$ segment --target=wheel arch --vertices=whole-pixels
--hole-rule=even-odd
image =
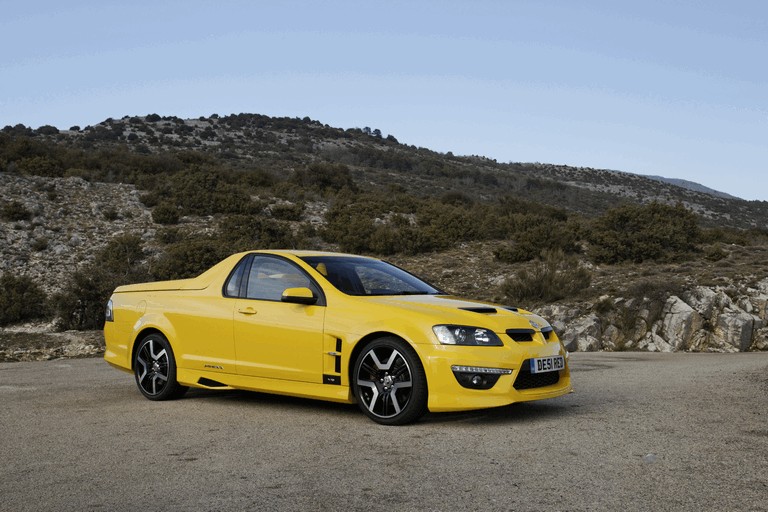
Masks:
[[[350,354],[346,370],[348,380],[350,388],[352,388],[354,366],[358,356],[371,341],[383,338],[396,338],[407,344],[413,351],[426,376],[425,366],[421,356],[414,343],[401,335],[387,331],[377,331],[368,334],[358,340]]]
[[[129,362],[131,371],[135,370],[134,369],[134,363],[137,349],[138,349],[140,340],[151,334],[159,334],[163,336],[166,340],[170,341],[167,335],[159,329],[155,327],[145,327],[137,333],[132,342],[131,354]]]

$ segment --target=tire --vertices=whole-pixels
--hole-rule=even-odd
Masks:
[[[187,387],[179,385],[176,379],[176,363],[170,344],[163,335],[155,333],[146,336],[140,341],[134,357],[133,365],[136,382],[141,393],[148,399],[157,401],[173,399],[180,397],[187,391]]]
[[[408,344],[399,338],[388,337],[374,340],[364,346],[355,361],[353,368],[353,393],[361,410],[374,421],[383,425],[401,425],[413,422],[420,418],[427,410],[428,389],[425,373],[417,354]]]

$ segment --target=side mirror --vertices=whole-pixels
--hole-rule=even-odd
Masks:
[[[318,299],[309,288],[303,287],[298,287],[296,288],[289,288],[284,291],[281,297],[281,302],[307,305],[311,305],[316,303]]]

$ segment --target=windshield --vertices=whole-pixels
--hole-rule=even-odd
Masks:
[[[364,296],[442,294],[439,290],[401,269],[383,261],[358,257],[330,256],[313,256],[301,258],[329,280],[331,284],[339,290],[349,295]]]

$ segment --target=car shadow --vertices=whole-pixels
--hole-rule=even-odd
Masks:
[[[458,423],[471,424],[475,423],[484,425],[526,423],[551,420],[561,417],[587,413],[589,409],[572,395],[543,401],[517,403],[500,407],[457,412],[426,413],[415,425],[433,425]],[[347,404],[295,397],[239,390],[213,390],[193,388],[185,396],[184,400],[211,400],[223,405],[234,404],[241,406],[254,405],[302,410],[314,416],[337,415],[369,421],[360,411],[356,404]]]
[[[328,413],[357,415],[359,410],[356,404],[348,404],[305,398],[235,389],[231,390],[215,390],[196,388],[192,388],[185,395],[183,400],[210,400],[222,404],[253,405],[298,408],[308,410],[315,414]]]

